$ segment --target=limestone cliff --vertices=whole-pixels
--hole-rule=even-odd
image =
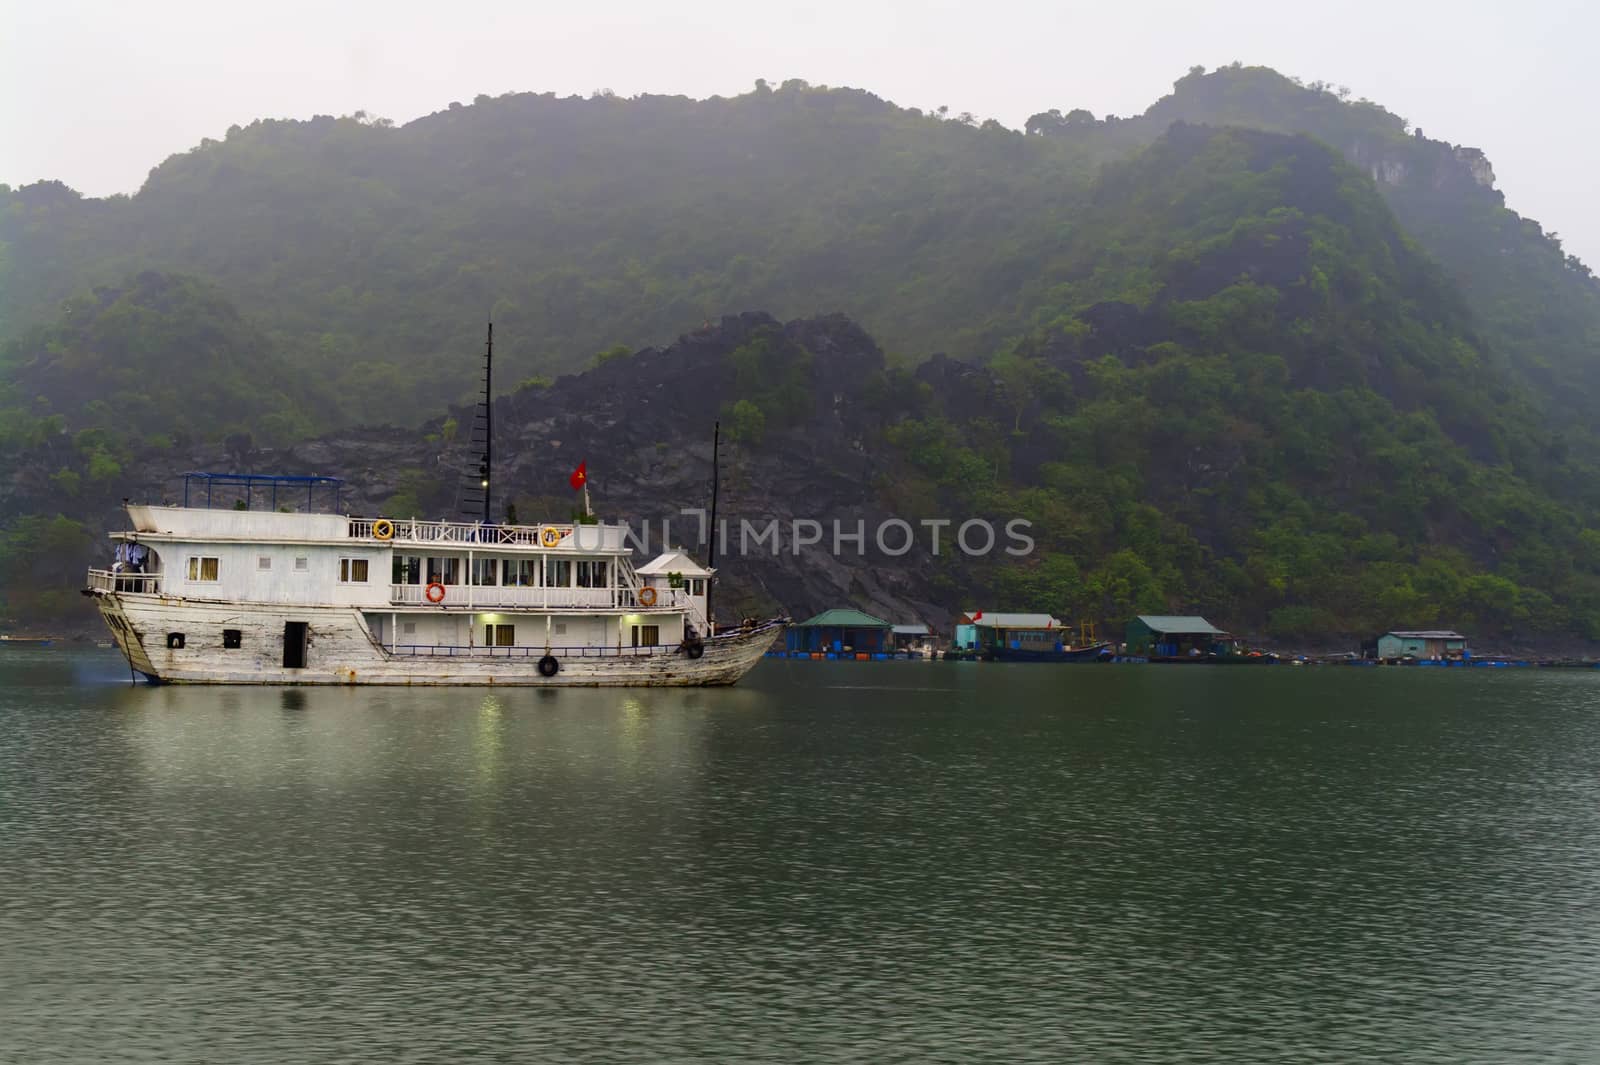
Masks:
[[[587,462],[594,512],[605,521],[627,521],[654,552],[664,547],[662,535],[706,558],[701,516],[679,512],[710,507],[712,427],[735,397],[730,357],[755,337],[777,335],[809,352],[809,407],[763,435],[759,445],[734,438],[724,425],[719,517],[728,530],[721,558],[720,616],[781,610],[800,616],[847,602],[894,621],[924,620],[943,627],[955,607],[929,591],[934,561],[924,549],[928,539],[901,556],[879,550],[873,531],[894,516],[877,489],[892,473],[867,445],[880,426],[873,408],[873,389],[881,384],[885,355],[860,326],[838,315],[781,323],[761,312],[722,318],[662,349],[650,348],[559,379],[548,388],[527,388],[496,401],[496,513],[513,500],[520,521],[569,520],[577,498],[566,482],[578,462]],[[174,499],[178,476],[189,468],[226,468],[252,472],[314,473],[347,479],[346,507],[356,513],[381,515],[408,483],[422,483],[419,518],[461,518],[461,489],[476,463],[461,431],[451,443],[441,441],[442,419],[418,429],[372,428],[341,432],[283,449],[202,450],[139,464],[141,491],[156,499]],[[972,390],[974,380],[993,387],[986,372],[940,359],[924,371],[934,387]],[[795,547],[795,522],[821,524],[821,542]],[[456,425],[470,425],[471,409],[452,413]],[[766,529],[775,520],[779,529],[776,552]],[[860,547],[852,537],[859,527],[867,532]],[[834,551],[835,522],[841,532],[840,550]]]

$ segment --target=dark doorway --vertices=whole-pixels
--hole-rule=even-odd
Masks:
[[[306,667],[307,636],[308,628],[307,622],[285,622],[284,631],[283,667],[287,669],[301,669]]]

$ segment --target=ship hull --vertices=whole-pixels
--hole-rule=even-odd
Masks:
[[[786,624],[778,619],[752,629],[706,638],[699,658],[680,648],[550,648],[559,668],[551,677],[541,674],[539,666],[547,651],[541,647],[418,648],[418,653],[395,654],[374,639],[360,609],[340,606],[287,607],[96,591],[97,606],[132,669],[154,683],[245,685],[389,685],[591,687],[610,686],[722,686],[734,684],[753,668]],[[286,626],[304,625],[303,668],[284,665]],[[224,630],[238,632],[238,647],[224,647]]]

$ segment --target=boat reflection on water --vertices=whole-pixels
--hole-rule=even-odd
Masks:
[[[702,755],[708,712],[759,708],[767,697],[751,690],[647,689],[450,689],[209,687],[140,685],[116,693],[120,732],[153,778],[185,779],[196,773],[225,776],[236,789],[278,788],[290,777],[303,784],[348,788],[367,778],[412,773],[466,779],[502,775],[510,762],[546,777],[593,771],[664,778],[693,778]]]

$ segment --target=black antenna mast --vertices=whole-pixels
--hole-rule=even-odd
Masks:
[[[485,431],[484,448],[480,470],[480,477],[483,499],[483,520],[486,524],[492,521],[491,498],[491,484],[493,437],[492,351],[493,339],[493,328],[491,320],[488,324],[486,340],[484,386],[484,405]]]
[[[715,577],[717,542],[717,517],[719,482],[719,463],[720,421],[715,421],[713,443],[713,469],[708,558],[708,568],[714,572],[707,578],[706,595],[706,620],[715,632],[712,608],[712,600]]]

